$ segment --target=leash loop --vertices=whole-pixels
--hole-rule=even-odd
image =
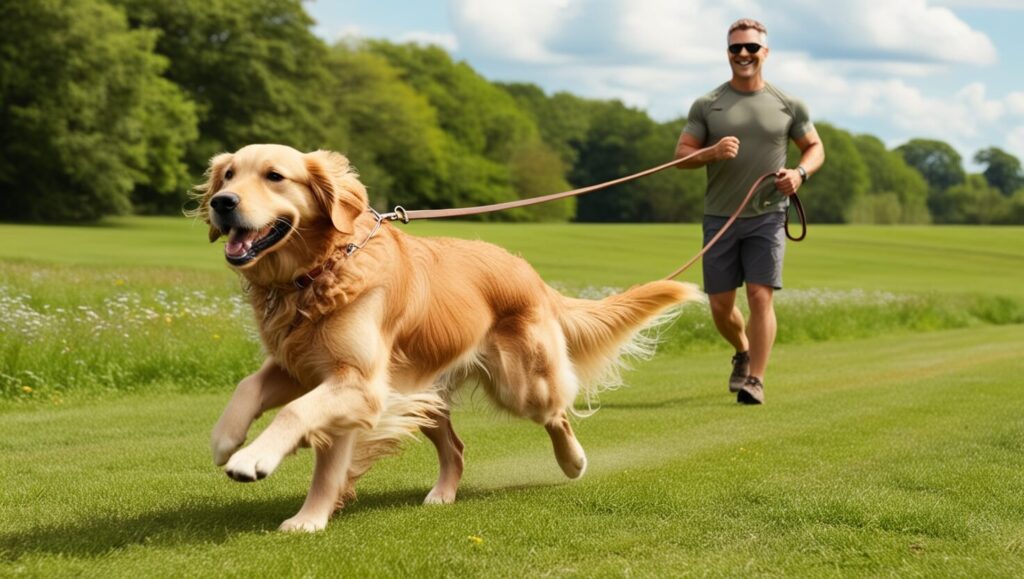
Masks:
[[[803,241],[807,234],[807,222],[805,212],[799,197],[795,193],[789,197],[792,202],[789,208],[787,207],[784,225],[786,237],[795,242]],[[801,226],[801,232],[799,237],[795,237],[790,233],[789,226],[789,212],[790,208],[795,206]]]

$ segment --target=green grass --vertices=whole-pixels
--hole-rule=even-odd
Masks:
[[[1021,576],[1024,572],[1024,431],[1019,379],[1024,372],[1024,258],[1022,228],[812,227],[808,241],[788,246],[786,290],[778,294],[780,333],[768,382],[769,404],[762,408],[738,408],[723,388],[730,353],[715,335],[704,307],[690,306],[668,331],[659,355],[627,375],[630,387],[602,394],[600,412],[575,424],[591,463],[583,480],[567,483],[560,475],[541,427],[494,412],[479,393],[468,393],[454,423],[468,445],[466,477],[457,504],[436,509],[419,506],[437,473],[431,445],[411,443],[402,455],[382,461],[359,485],[360,499],[315,536],[285,536],[270,531],[299,508],[310,478],[311,453],[301,451],[269,479],[249,486],[233,483],[211,465],[207,437],[236,380],[256,366],[261,354],[237,280],[225,267],[218,247],[205,243],[205,228],[184,219],[130,218],[88,228],[0,226],[0,575],[60,576],[275,575],[304,576],[723,576]],[[552,283],[576,295],[594,295],[663,275],[690,257],[700,239],[697,226],[588,226],[461,223],[412,223],[412,233],[489,239],[525,256]]]
[[[429,443],[410,444],[404,454],[381,462],[360,484],[360,499],[316,536],[286,536],[270,532],[300,506],[311,470],[310,452],[302,451],[265,482],[240,486],[215,470],[206,453],[206,436],[228,394],[137,395],[72,407],[27,409],[0,415],[3,484],[0,528],[0,571],[33,575],[444,576],[677,576],[688,575],[1020,576],[1024,571],[1024,423],[1018,400],[1024,335],[1017,326],[928,333],[916,337],[779,347],[766,407],[738,408],[724,391],[722,355],[708,352],[678,358],[660,357],[629,376],[632,387],[604,394],[601,411],[576,425],[590,458],[589,472],[578,482],[563,481],[540,427],[495,413],[481,403],[470,403],[455,414],[455,425],[468,444],[467,471],[458,503],[443,508],[418,505],[434,480],[436,465]]]
[[[789,244],[786,268],[787,288],[878,289],[896,292],[971,292],[983,294],[1021,296],[1019,271],[1024,263],[1024,227],[825,226],[812,224],[806,242]],[[601,286],[622,287],[668,275],[698,251],[700,242],[699,224],[639,225],[492,224],[464,222],[418,222],[396,226],[419,235],[442,235],[491,241],[522,255],[546,278],[570,288]],[[91,228],[0,225],[0,260],[83,265],[104,268],[135,266],[197,270],[228,276],[221,252],[207,242],[207,227],[200,222],[183,218],[120,218]],[[699,264],[680,279],[699,282]]]
[[[0,226],[0,273],[0,360],[0,404],[29,400],[73,400],[118,391],[153,390],[214,390],[235,382],[259,363],[260,349],[238,280],[223,263],[219,247],[206,243],[205,229],[190,220],[130,218],[90,228]],[[897,332],[951,329],[990,324],[1024,324],[1024,301],[1021,297],[1024,257],[1013,243],[1021,228],[922,228],[818,227],[808,242],[790,245],[787,289],[777,295],[780,344],[863,338]],[[426,222],[409,226],[415,233],[488,239],[525,255],[551,283],[574,295],[597,296],[641,280],[659,278],[688,258],[700,235],[695,225],[663,226],[612,225],[602,226],[524,225]],[[704,308],[692,305],[664,335],[663,352],[677,353],[722,347]],[[885,236],[893,247],[884,252],[860,247]],[[921,285],[920,267],[941,280]],[[999,276],[981,277],[978,267]],[[834,264],[859,264],[835,269]],[[697,280],[696,270],[685,277]]]

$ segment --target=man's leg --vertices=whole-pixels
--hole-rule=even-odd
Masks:
[[[747,289],[747,296],[750,313],[746,332],[750,346],[750,360],[749,377],[738,393],[737,401],[746,404],[764,404],[764,380],[770,355],[776,336],[776,319],[773,302],[774,291],[782,287],[782,269],[785,251],[784,212],[763,215],[749,222],[751,229],[742,242],[741,256]]]
[[[749,346],[745,331],[745,319],[735,304],[736,290],[742,284],[743,273],[740,255],[740,236],[737,232],[742,228],[742,219],[735,228],[727,231],[703,258],[703,268],[704,288],[709,297],[709,303],[713,319],[719,333],[732,345],[736,352],[732,359],[732,371],[729,378],[728,388],[730,392],[738,392],[743,386],[748,376],[749,358],[747,351]],[[727,221],[725,218],[706,216],[704,220],[704,241],[705,245],[718,233]]]
[[[709,294],[709,302],[714,322],[719,332],[735,349],[737,353],[748,351],[749,347],[748,339],[745,330],[745,322],[742,314],[735,304],[736,290],[724,292]]]
[[[750,369],[750,375],[764,381],[767,365],[776,336],[777,325],[773,304],[773,295],[774,289],[770,286],[747,283],[747,295],[750,312],[749,322],[746,328],[746,337],[749,341]]]

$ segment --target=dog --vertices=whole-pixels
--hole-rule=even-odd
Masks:
[[[601,388],[618,382],[622,355],[644,351],[642,329],[670,317],[680,304],[703,297],[693,284],[657,280],[599,300],[569,299],[547,285],[526,261],[486,242],[410,236],[371,210],[364,186],[344,155],[327,151],[304,153],[283,145],[252,145],[212,158],[204,184],[197,186],[198,216],[208,224],[210,242],[225,236],[224,254],[228,265],[243,277],[267,357],[260,369],[240,382],[214,428],[211,443],[214,462],[236,481],[255,481],[270,475],[285,457],[304,444],[314,447],[315,463],[312,484],[299,512],[281,524],[280,530],[313,532],[325,528],[332,514],[354,496],[354,484],[380,456],[396,451],[401,439],[420,430],[436,447],[441,473],[424,503],[453,503],[463,470],[463,444],[453,429],[449,409],[453,391],[468,378],[475,378],[498,407],[545,426],[558,464],[570,480],[582,476],[588,461],[572,430],[568,415],[580,393],[588,399]],[[266,410],[282,407],[266,429],[243,449],[251,423]]]

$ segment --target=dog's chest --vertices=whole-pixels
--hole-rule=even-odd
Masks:
[[[267,354],[271,357],[305,388],[311,389],[321,382],[324,374],[324,357],[316,322],[298,314],[295,305],[285,300],[278,302],[267,299],[254,301],[254,312],[259,323],[259,333]]]
[[[322,382],[329,366],[323,354],[323,348],[319,341],[318,332],[308,327],[300,327],[282,336],[264,336],[264,344],[269,354],[294,378],[306,389],[312,389]]]

